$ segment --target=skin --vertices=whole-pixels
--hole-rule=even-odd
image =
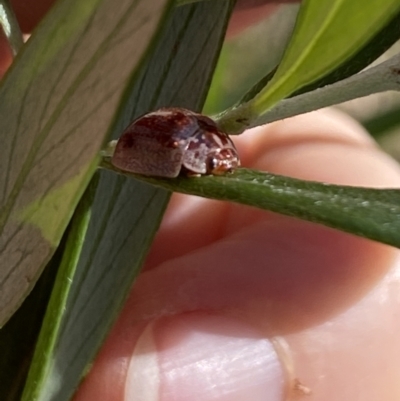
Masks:
[[[400,397],[400,345],[396,334],[400,328],[400,257],[396,249],[320,226],[248,207],[175,194],[172,199],[147,260],[145,268],[136,283],[121,315],[77,395],[74,401],[169,400],[224,401],[301,399],[310,390],[308,399],[318,401],[342,400],[397,401]],[[332,110],[323,110],[278,122],[249,131],[235,139],[244,166],[304,179],[343,184],[384,188],[400,186],[400,170],[398,164],[380,150],[363,129],[349,117]]]
[[[154,389],[149,400],[186,400],[195,389],[199,391],[197,400],[281,400],[292,383],[284,378],[293,363],[293,375],[312,390],[312,400],[399,400],[400,347],[395,333],[400,329],[399,314],[400,267],[398,250],[320,226],[242,206],[175,194],[147,261],[146,269],[138,279],[120,319],[102,350],[92,371],[75,400],[127,400],[130,387]],[[247,132],[236,141],[244,165],[300,178],[344,184],[380,187],[399,187],[400,171],[398,165],[378,148],[354,121],[331,109],[298,117]],[[262,341],[275,338],[289,350],[288,354],[275,352]],[[227,377],[219,371],[218,366],[226,366],[230,369]],[[234,343],[227,351],[221,344]],[[217,365],[206,373],[204,366]],[[255,382],[249,388],[247,376]],[[147,371],[147,364],[158,367]],[[138,375],[134,381],[130,368]],[[264,358],[271,356],[270,365]]]

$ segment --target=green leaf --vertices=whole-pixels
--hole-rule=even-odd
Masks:
[[[82,250],[74,272],[61,270],[36,351],[23,400],[68,400],[79,383],[115,318],[137,274],[157,229],[171,192],[105,171],[100,171],[98,184],[91,209],[91,216]],[[112,131],[113,136],[117,137],[133,118],[155,108],[174,105],[200,110],[203,103],[224,35],[226,25],[234,2],[219,1],[202,3],[177,8],[169,18],[156,47],[144,64],[140,75],[131,82]],[[65,277],[72,281],[70,286]]]
[[[301,88],[317,80],[333,71],[348,59],[353,56],[390,22],[394,15],[398,15],[400,8],[400,2],[396,0],[371,0],[367,2],[362,2],[358,0],[303,0],[293,35],[281,62],[274,76],[262,90],[252,100],[225,113],[220,119],[220,127],[229,133],[240,133],[256,118],[268,110],[275,104]]]
[[[133,69],[139,64],[158,26],[166,7],[166,0],[139,1],[120,0],[116,8],[114,0],[63,0],[56,4],[18,55],[13,66],[4,79],[0,88],[0,120],[2,124],[0,155],[2,163],[0,182],[2,197],[0,208],[0,325],[6,321],[28,294],[57,246],[74,209],[97,165],[97,154],[103,142],[124,87]],[[134,49],[128,39],[135,41]]]
[[[347,59],[335,69],[331,72],[314,82],[301,88],[297,91],[291,94],[291,96],[296,96],[336,82],[351,76],[357,73],[369,65],[390,48],[394,44],[400,39],[400,10],[390,18],[387,24],[382,27],[378,33],[374,36],[362,47],[353,55]]]
[[[0,392],[2,401],[20,401],[33,353],[50,296],[50,289],[54,283],[56,275],[62,254],[62,251],[65,241],[62,241],[59,248],[53,256],[52,259],[40,277],[33,290],[25,300],[22,305],[6,324],[0,331]]]
[[[300,180],[247,169],[238,169],[235,173],[223,176],[206,176],[198,178],[191,178],[163,179],[140,176],[120,171],[123,175],[133,177],[173,191],[215,199],[230,201],[256,207],[318,223],[357,235],[398,247],[400,247],[400,190],[394,189],[376,189],[341,186]],[[119,171],[104,159],[102,166],[113,171]]]
[[[301,88],[290,95],[290,97],[294,97],[304,93],[312,91],[318,88],[326,86],[351,76],[357,73],[369,65],[374,61],[393,45],[400,37],[400,11],[375,35],[375,36],[352,56],[346,60],[331,72],[319,79]],[[277,70],[275,69],[266,75],[250,89],[238,103],[241,104],[249,101],[255,97],[266,85],[271,80]]]
[[[58,331],[62,322],[62,315],[61,311],[66,308],[67,301],[69,292],[73,283],[71,278],[74,276],[79,258],[87,232],[91,214],[91,207],[98,181],[98,174],[90,184],[77,208],[75,217],[72,222],[61,264],[59,270],[50,300],[50,306],[46,313],[36,350],[40,349],[43,354],[41,359],[34,358],[31,367],[31,372],[35,372],[34,380],[31,379],[32,373],[30,375],[27,388],[24,391],[22,399],[31,400],[35,400],[40,399],[40,391],[46,379],[45,374],[49,374],[51,356],[48,352],[53,348],[57,338]],[[51,394],[51,390],[45,396],[48,398]],[[51,307],[57,304],[57,308]]]
[[[226,40],[221,53],[203,112],[207,114],[214,114],[221,111],[234,104],[268,71],[274,70],[281,59],[285,48],[290,38],[295,22],[299,7],[297,3],[281,4],[277,11],[268,16],[268,18],[254,26],[250,27],[240,34]],[[266,86],[265,81],[256,93]]]
[[[7,38],[12,52],[15,56],[21,48],[23,44],[23,40],[22,33],[20,29],[19,25],[9,0],[0,0],[0,24],[2,28],[4,34]]]
[[[312,82],[333,70],[354,54],[388,23],[392,17],[400,8],[399,0],[370,0],[364,3],[357,0],[306,0],[302,3],[294,33],[276,73],[265,89],[255,98],[254,107],[256,111],[261,112],[269,108],[278,101],[286,97],[298,89]]]

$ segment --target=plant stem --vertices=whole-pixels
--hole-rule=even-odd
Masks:
[[[283,100],[265,113],[261,115],[256,115],[252,107],[253,103],[252,101],[242,104],[226,111],[216,118],[218,126],[224,131],[230,134],[240,134],[246,129],[315,110],[357,98],[367,96],[371,94],[391,90],[400,91],[400,53],[385,62],[336,83],[318,89],[314,91]]]

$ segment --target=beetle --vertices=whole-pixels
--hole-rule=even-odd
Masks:
[[[236,149],[232,141],[226,133],[219,131],[215,122],[210,118],[183,108],[164,108],[148,113],[134,120],[125,130],[117,142],[110,162],[120,170],[151,176],[174,178],[180,174],[188,176],[213,175],[221,175],[232,171],[240,165],[240,160]]]

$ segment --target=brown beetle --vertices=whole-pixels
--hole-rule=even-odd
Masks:
[[[114,166],[122,170],[144,175],[175,178],[181,173],[191,176],[196,176],[209,174],[220,175],[233,170],[241,164],[235,147],[228,135],[218,130],[214,121],[207,117],[182,108],[165,108],[143,115],[130,124],[117,142],[111,162]]]

